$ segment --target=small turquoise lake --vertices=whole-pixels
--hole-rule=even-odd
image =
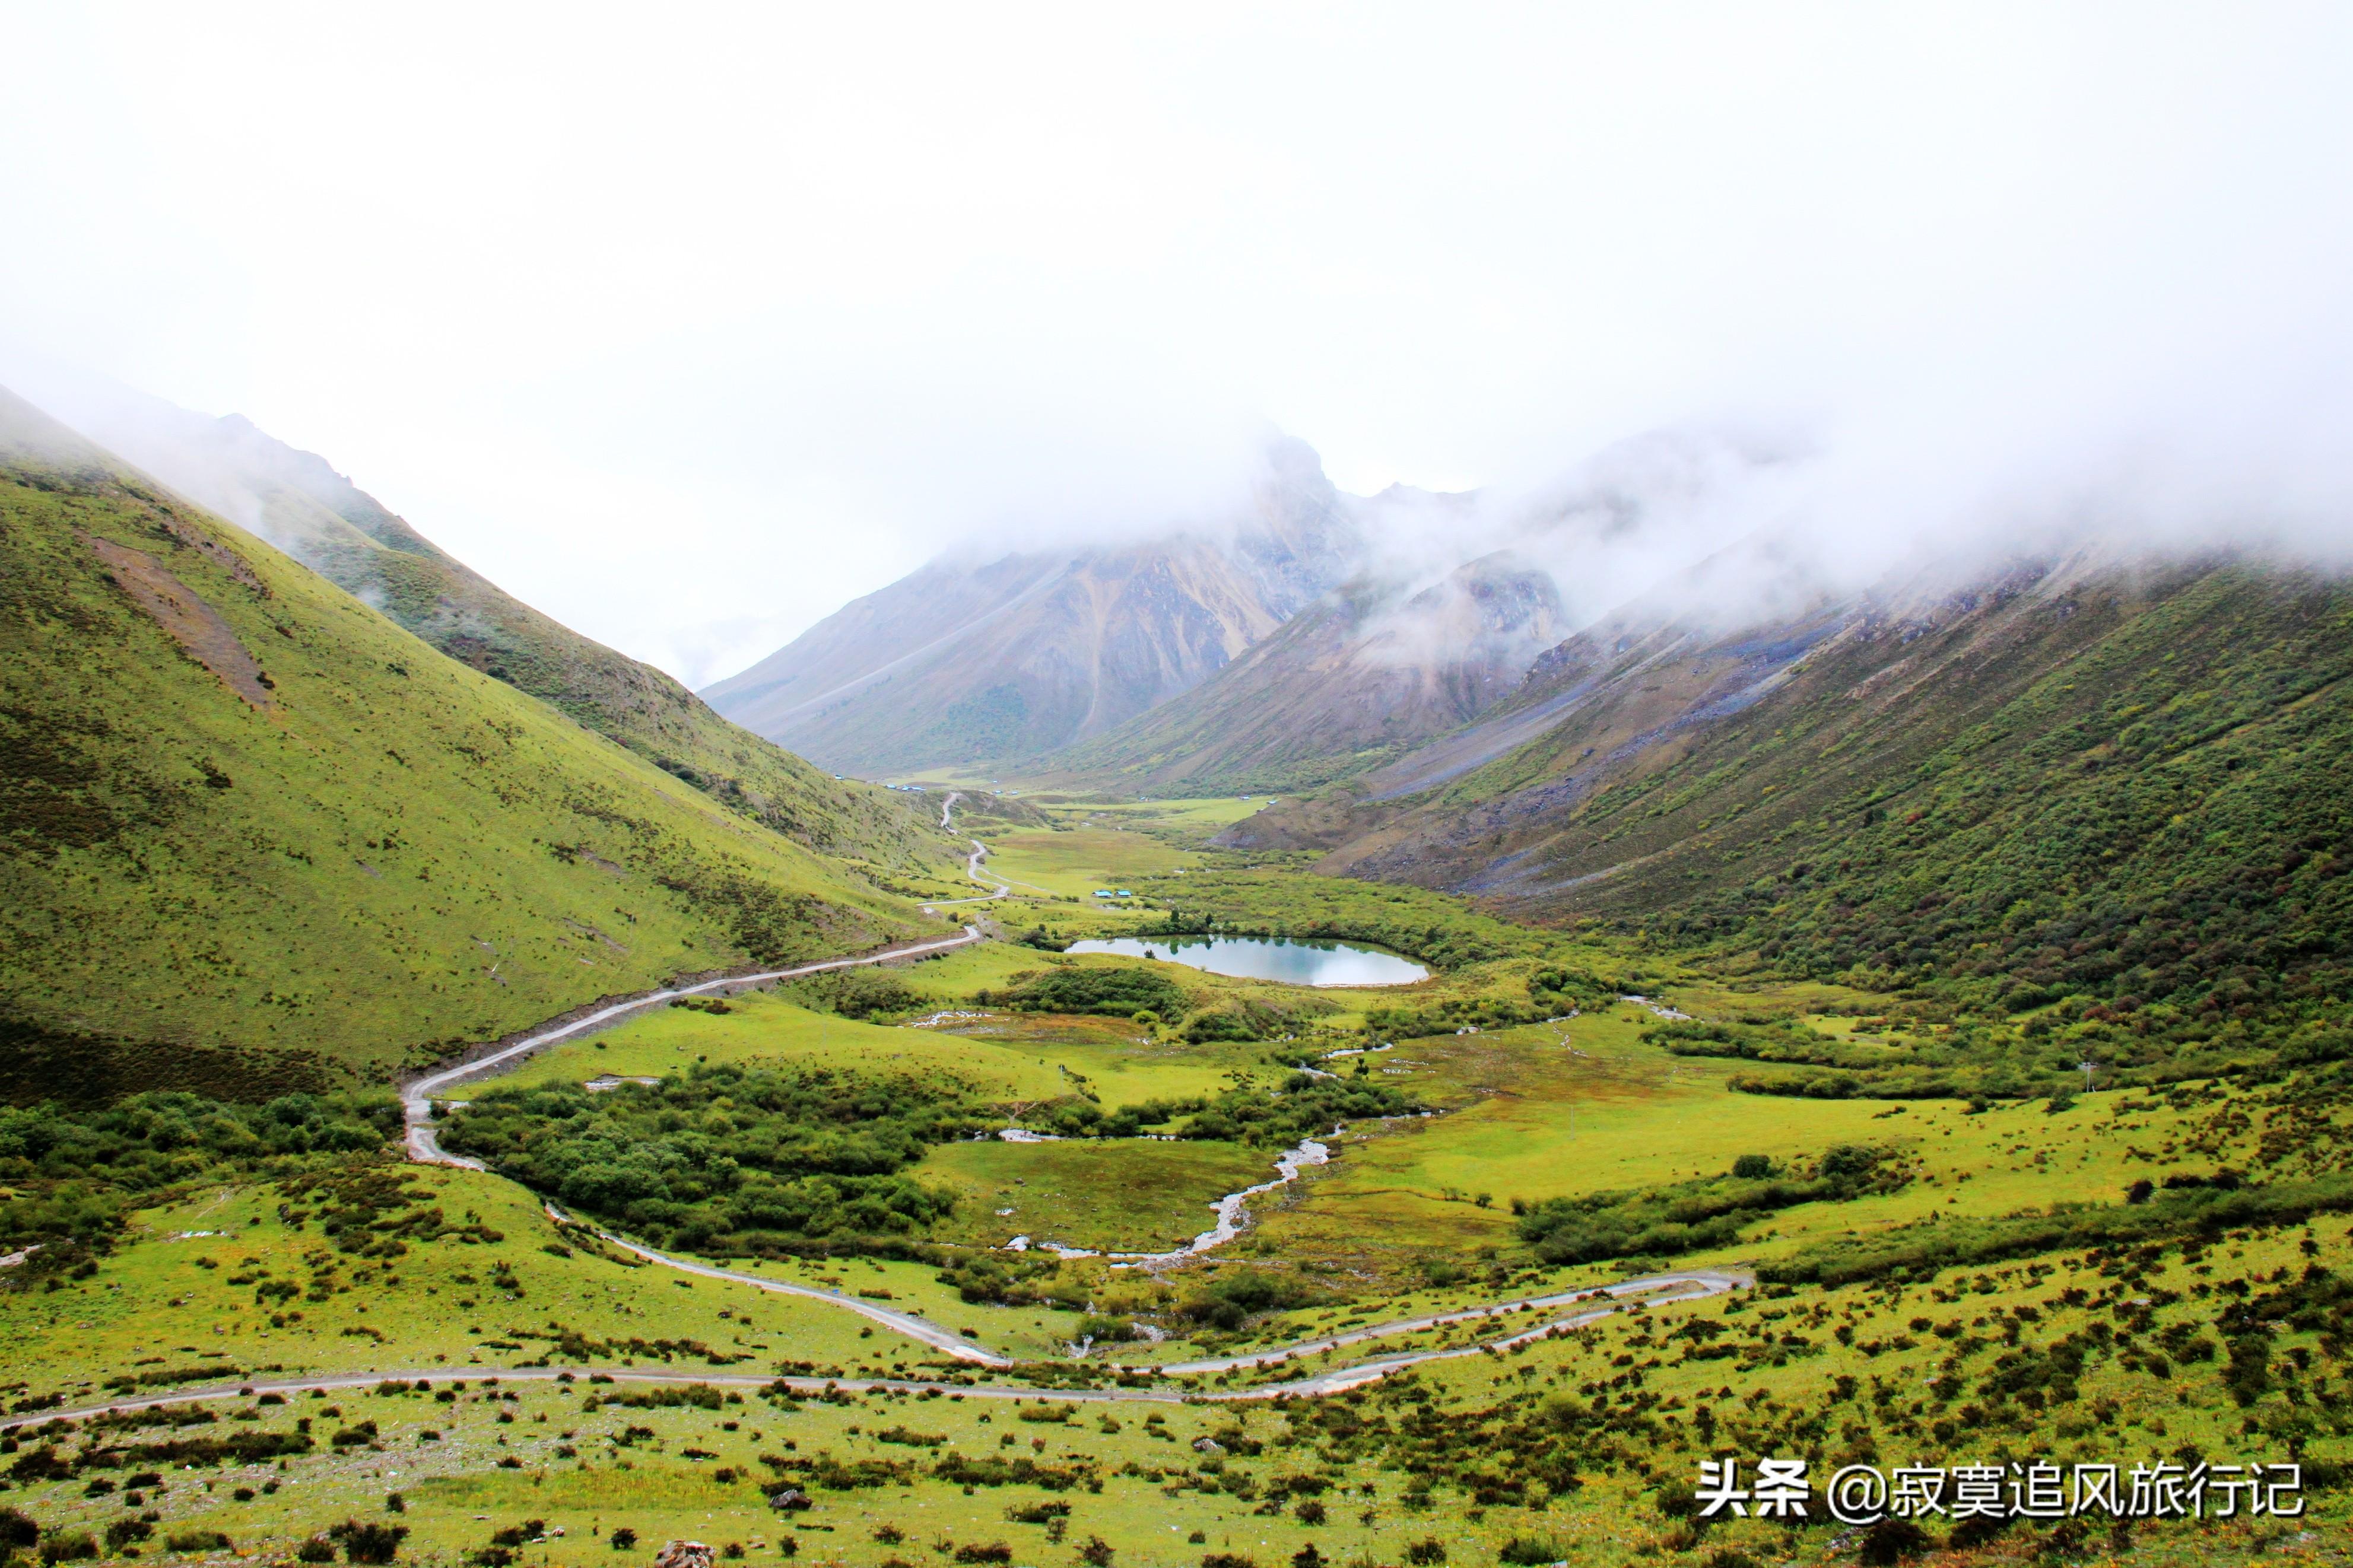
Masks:
[[[1108,953],[1160,960],[1224,975],[1309,986],[1374,986],[1408,984],[1429,977],[1426,967],[1393,953],[1335,942],[1227,937],[1096,939],[1073,942],[1068,951],[1074,953]]]

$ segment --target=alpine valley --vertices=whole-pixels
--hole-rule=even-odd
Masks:
[[[1785,460],[1663,437],[1605,455],[1537,500],[1335,488],[1306,446],[1279,441],[1233,508],[1083,546],[974,545],[865,596],[702,695],[511,597],[333,469],[252,426],[132,396],[39,406],[0,393],[0,1557],[513,1564],[739,1560],[1200,1567],[2324,1561],[2353,1521],[2353,589],[2284,554],[2162,552],[2114,527],[1826,567],[1770,525],[1708,537],[1682,525],[1694,493]],[[1902,1508],[1833,1480],[1910,1476]]]

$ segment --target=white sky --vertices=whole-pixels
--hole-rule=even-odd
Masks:
[[[0,95],[0,352],[62,356],[195,409],[235,412],[330,459],[445,546],[570,625],[704,683],[952,543],[1152,522],[1208,503],[1268,423],[1311,441],[1342,486],[1530,484],[1615,438],[1682,419],[1788,418],[1862,454],[1849,488],[1874,508],[1936,507],[2114,437],[2176,452],[2189,428],[2327,510],[2347,497],[2347,367],[2353,364],[2353,9],[2332,5],[841,6],[94,6],[8,4],[8,89]]]

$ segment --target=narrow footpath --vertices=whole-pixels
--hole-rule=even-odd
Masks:
[[[1010,895],[1012,884],[992,872],[987,876],[982,875],[982,863],[989,852],[985,844],[975,838],[968,840],[972,851],[967,859],[967,879],[976,884],[992,889],[988,893],[963,899],[933,900],[922,906],[927,914],[958,905],[987,901]],[[943,829],[952,829],[952,813],[954,805],[964,798],[960,792],[952,792],[944,799],[940,825]]]

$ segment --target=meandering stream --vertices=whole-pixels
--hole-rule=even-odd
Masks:
[[[1016,1236],[1003,1249],[1018,1251],[1042,1250],[1065,1258],[1107,1257],[1116,1267],[1130,1268],[1172,1263],[1200,1255],[1234,1238],[1247,1216],[1246,1207],[1249,1198],[1294,1182],[1304,1167],[1329,1163],[1330,1148],[1317,1140],[1306,1140],[1277,1157],[1277,1177],[1225,1195],[1215,1202],[1217,1223],[1182,1247],[1160,1252],[1110,1251],[1072,1247],[1051,1242],[1033,1242],[1028,1236]]]

